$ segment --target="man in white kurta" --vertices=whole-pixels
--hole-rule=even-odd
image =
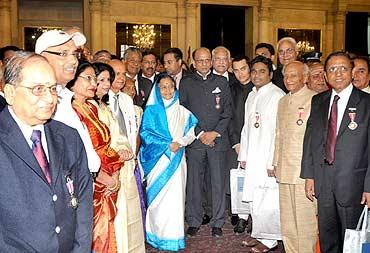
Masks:
[[[249,238],[242,243],[248,246],[254,246],[251,252],[264,252],[277,246],[277,241],[280,237],[278,186],[275,179],[272,164],[274,149],[275,132],[278,103],[280,99],[285,93],[279,88],[271,82],[272,74],[272,61],[262,56],[257,56],[251,63],[251,77],[252,81],[255,86],[252,91],[248,96],[245,106],[245,120],[241,136],[241,143],[239,156],[240,166],[246,170],[243,193],[243,200],[249,202],[251,206],[252,224],[252,237],[256,237],[257,241],[253,238]],[[257,190],[267,188],[273,196],[274,201],[266,204],[263,194],[257,194]],[[261,211],[260,206],[269,206],[269,208],[276,210],[272,216]]]

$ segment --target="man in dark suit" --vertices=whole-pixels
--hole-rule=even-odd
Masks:
[[[57,103],[57,88],[55,75],[52,68],[44,57],[31,53],[18,51],[7,65],[5,77],[6,85],[4,91],[9,106],[0,113],[0,214],[0,252],[39,252],[48,253],[91,252],[92,226],[93,217],[92,196],[92,181],[88,168],[86,155],[83,144],[77,131],[57,121],[50,120]]]
[[[124,59],[126,66],[127,71],[126,76],[134,81],[136,89],[137,94],[133,102],[144,109],[152,88],[152,83],[149,79],[145,78],[138,74],[140,70],[142,61],[142,55],[141,51],[137,48],[133,47],[129,47],[124,54]]]
[[[182,68],[183,62],[183,55],[182,51],[178,48],[169,48],[164,52],[163,57],[163,63],[167,73],[173,77],[176,83],[176,88],[179,89],[179,85],[181,81],[186,75],[190,74],[190,72]]]
[[[5,108],[7,104],[5,99],[0,93],[0,112]]]
[[[370,136],[369,130],[370,118],[370,96],[354,87],[351,82],[352,78],[351,72],[353,65],[348,55],[343,52],[334,52],[327,57],[324,68],[327,81],[332,89],[319,94],[313,97],[311,111],[305,134],[303,152],[301,178],[306,179],[305,186],[306,196],[312,200],[315,196],[318,201],[319,228],[321,251],[327,253],[336,252],[342,252],[345,228],[355,228],[363,208],[362,204],[370,205],[370,177],[369,158]]]
[[[180,86],[180,103],[195,114],[198,120],[198,123],[195,129],[196,140],[191,144],[187,150],[187,162],[188,166],[186,204],[186,219],[189,226],[187,233],[188,236],[194,236],[197,232],[202,222],[203,213],[202,202],[204,175],[207,166],[210,172],[211,184],[208,188],[212,190],[212,212],[213,216],[210,223],[212,230],[212,235],[216,237],[222,236],[222,227],[225,221],[225,195],[226,159],[225,152],[230,146],[227,129],[232,116],[231,99],[229,86],[226,79],[212,73],[210,69],[212,64],[210,49],[204,48],[199,48],[194,51],[193,56],[196,72],[189,75],[182,79]]]

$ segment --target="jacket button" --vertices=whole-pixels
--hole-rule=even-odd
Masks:
[[[60,228],[58,225],[55,229],[55,231],[58,235],[59,234],[61,229]]]
[[[52,197],[52,199],[54,202],[57,201],[58,198],[56,194],[55,193]]]

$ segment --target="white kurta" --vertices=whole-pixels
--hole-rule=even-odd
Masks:
[[[253,194],[256,189],[264,186],[275,187],[278,192],[278,187],[276,182],[273,178],[269,178],[267,174],[267,169],[273,170],[272,166],[274,151],[275,133],[278,102],[285,94],[282,90],[270,82],[257,90],[255,86],[250,94],[249,94],[245,104],[245,120],[241,135],[241,143],[238,161],[246,161],[246,173],[243,191],[243,200],[251,203],[252,214],[253,222],[259,222],[253,215],[257,208],[253,204],[254,201],[260,203],[260,199],[255,199],[262,196]],[[259,126],[254,126],[257,121]],[[277,207],[278,209],[278,198],[277,200]],[[261,217],[259,214],[257,219]]]

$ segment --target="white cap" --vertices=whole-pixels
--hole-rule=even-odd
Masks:
[[[77,32],[70,34],[60,30],[52,30],[45,32],[37,39],[35,47],[35,53],[40,54],[45,50],[50,47],[61,45],[72,39],[75,44],[76,47],[84,45],[86,42],[86,38],[82,33],[78,32]]]

